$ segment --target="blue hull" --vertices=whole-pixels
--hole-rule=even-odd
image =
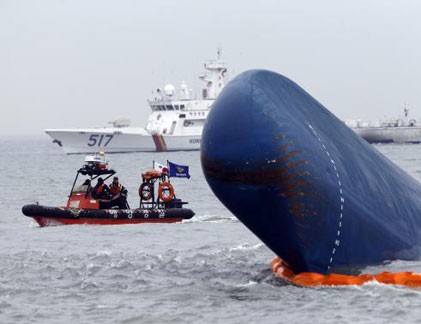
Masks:
[[[362,139],[312,97],[291,80],[270,71],[254,70],[240,74],[226,86],[215,102],[204,127],[201,146],[201,158],[203,171],[212,190],[225,206],[272,250],[287,263],[294,272],[345,273],[355,273],[361,267],[396,259],[411,260],[419,258],[421,241],[421,185]]]

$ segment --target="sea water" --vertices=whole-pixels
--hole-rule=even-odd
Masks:
[[[77,169],[83,165],[84,155],[66,155],[45,136],[33,137],[3,137],[0,141],[1,198],[0,237],[0,323],[253,323],[421,323],[421,290],[370,283],[360,287],[300,288],[287,284],[273,276],[268,263],[276,256],[224,207],[211,192],[201,171],[200,152],[188,152],[111,154],[106,156],[110,167],[116,170],[122,183],[129,191],[129,202],[133,208],[138,205],[137,189],[141,181],[141,173],[152,167],[152,160],[165,164],[167,160],[190,166],[191,179],[173,179],[177,197],[187,200],[196,214],[193,219],[176,224],[149,224],[106,226],[73,225],[41,228],[30,218],[23,216],[20,208],[25,204],[38,202],[44,205],[64,205]],[[417,179],[421,181],[421,145],[374,145],[377,149]],[[366,269],[367,272],[394,271],[421,271],[421,262],[409,262],[395,261],[388,265]]]

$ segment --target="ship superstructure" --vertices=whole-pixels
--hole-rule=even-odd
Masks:
[[[46,129],[45,132],[53,138],[53,142],[61,146],[66,153],[88,153],[101,151],[108,152],[168,151],[189,150],[199,150],[203,126],[214,101],[225,85],[227,66],[225,62],[221,60],[221,53],[218,49],[217,59],[204,62],[204,73],[198,77],[205,83],[205,87],[201,89],[199,99],[193,97],[193,92],[183,80],[178,90],[173,84],[168,84],[162,89],[157,89],[153,94],[155,98],[147,101],[152,111],[144,127],[130,127],[130,121],[126,119],[121,119],[111,122],[112,127],[96,128],[52,129]]]

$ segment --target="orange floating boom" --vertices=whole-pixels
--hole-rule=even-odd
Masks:
[[[326,275],[313,272],[305,272],[297,274],[294,274],[284,262],[278,257],[271,261],[271,267],[276,276],[281,278],[295,285],[305,287],[328,286],[362,285],[371,281],[375,281],[384,284],[399,285],[409,287],[421,287],[421,274],[410,272],[398,272],[394,273],[390,272],[383,272],[376,274],[363,274],[354,276],[350,275],[335,274],[335,273]]]

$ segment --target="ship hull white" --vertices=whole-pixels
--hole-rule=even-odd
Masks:
[[[114,127],[94,128],[48,129],[44,131],[53,138],[53,142],[57,143],[67,154],[90,153],[101,151],[109,153],[171,151],[185,151],[200,150],[201,135],[205,121],[214,101],[224,86],[225,82],[227,67],[224,61],[220,60],[220,50],[218,50],[218,59],[208,61],[204,63],[205,72],[200,75],[199,79],[205,83],[206,87],[201,89],[201,97],[196,96],[183,80],[178,91],[171,83],[153,92],[153,99],[148,101],[151,112],[144,127],[130,127],[130,120],[126,118],[119,118],[108,123]]]
[[[353,128],[354,131],[368,142],[371,143],[421,143],[421,127],[412,126],[414,127],[371,127]]]
[[[56,143],[68,154],[94,153],[100,151],[107,153],[144,152],[177,151],[185,151],[200,150],[200,145],[201,135],[153,135],[142,133],[125,133],[121,131],[110,131],[99,129],[92,131],[85,131],[77,130],[73,131],[65,130],[46,130],[46,133],[52,138],[54,143]]]

